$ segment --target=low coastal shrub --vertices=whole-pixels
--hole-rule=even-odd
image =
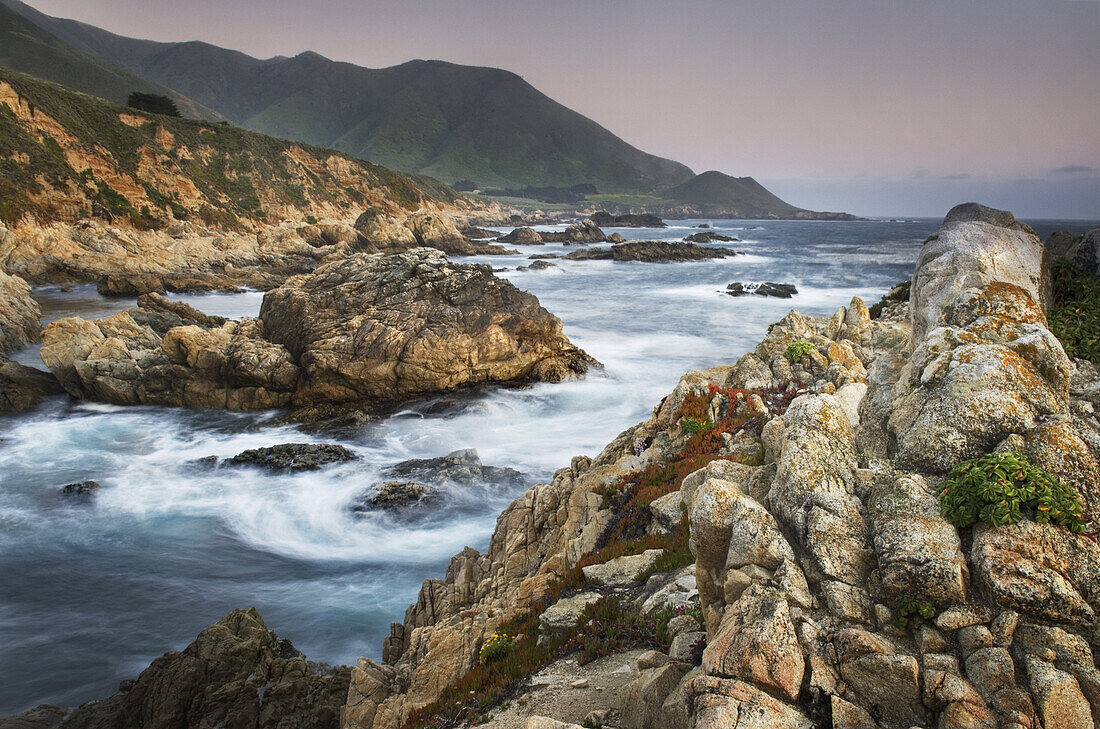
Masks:
[[[683,433],[688,434],[697,433],[714,427],[714,424],[708,420],[694,418],[692,417],[684,417],[680,425]]]
[[[479,663],[484,666],[499,661],[508,655],[511,651],[513,647],[513,637],[505,633],[497,633],[490,636],[483,644],[479,651]]]
[[[1042,523],[1050,522],[1066,528],[1075,533],[1085,533],[1087,526],[1082,499],[1074,490],[1047,472],[1030,464],[1027,458],[1018,452],[991,453],[991,454],[956,464],[939,491],[939,499],[944,517],[956,527],[968,527],[980,520],[995,527],[1018,523],[1025,516]]]
[[[1053,303],[1048,312],[1048,322],[1050,330],[1059,339],[1068,355],[1100,364],[1100,276],[1088,274],[1071,261],[1061,260],[1052,266],[1053,288]]]
[[[816,350],[816,346],[811,342],[804,339],[800,339],[791,343],[785,351],[784,356],[793,363],[800,361],[803,357],[812,351]]]
[[[870,318],[875,319],[880,318],[883,310],[887,304],[893,303],[906,302],[910,300],[911,286],[911,280],[906,280],[895,285],[877,302],[869,307],[869,312]]]
[[[919,601],[908,595],[903,595],[898,600],[897,609],[895,615],[895,621],[898,626],[902,628],[906,628],[913,617],[918,616],[926,620],[930,620],[935,617],[936,613],[935,607],[930,603]]]

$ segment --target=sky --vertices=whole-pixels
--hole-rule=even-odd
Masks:
[[[504,68],[516,72],[552,98],[592,118],[640,149],[686,163],[698,172],[710,169],[756,178],[793,205],[868,215],[941,216],[956,202],[974,200],[1012,210],[1020,217],[1100,219],[1100,0],[554,0],[77,0],[30,0],[35,7],[51,15],[78,19],[124,35],[167,41],[202,40],[263,58],[312,50],[331,58],[377,68],[419,58]]]

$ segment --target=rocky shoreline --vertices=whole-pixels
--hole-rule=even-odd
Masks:
[[[418,248],[399,254],[355,254],[331,261],[266,292],[259,317],[233,321],[209,316],[154,295],[141,297],[138,308],[91,322],[70,316],[51,323],[45,329],[42,358],[67,392],[75,398],[124,405],[147,404],[240,410],[292,407],[305,412],[304,418],[329,415],[332,406],[358,407],[370,413],[416,396],[484,384],[561,380],[581,376],[597,362],[567,341],[558,319],[541,307],[535,297],[494,276],[486,266],[453,264],[437,249]]]
[[[258,726],[372,729],[460,725],[493,711],[488,727],[575,727],[582,722],[624,729],[760,727],[1088,729],[1100,715],[1099,551],[1088,515],[1100,509],[1100,374],[1090,363],[1070,359],[1047,326],[1052,248],[1008,213],[967,204],[951,211],[922,249],[908,301],[888,299],[874,313],[858,298],[828,318],[789,313],[735,364],[686,374],[648,420],[626,430],[594,458],[576,457],[547,484],[535,485],[500,514],[486,554],[468,548],[452,558],[443,579],[429,579],[384,644],[382,664],[363,658],[352,670],[314,668],[288,650],[252,663],[236,661],[237,650],[199,650],[224,662],[234,698],[197,704],[196,725],[216,725],[229,706]],[[960,526],[944,512],[944,486],[960,463],[990,454],[1020,457],[1070,490],[1057,507],[1066,524],[1046,518],[1054,501],[1024,510],[1015,523],[992,523],[988,514]],[[254,613],[234,612],[181,654],[168,654],[113,698],[70,712],[45,706],[0,722],[0,728],[124,726],[120,717],[176,705],[172,686],[200,686],[171,666],[218,636],[246,634],[279,646]],[[277,340],[296,362],[306,362],[311,343],[332,341],[330,326],[310,308],[308,276],[274,295],[268,314],[288,311],[317,328]],[[635,636],[626,645],[607,644],[611,660],[578,677],[577,658],[588,650],[584,634]],[[244,324],[200,321],[198,311],[171,311],[196,334]],[[490,699],[489,682],[527,660],[532,668]],[[511,658],[483,667],[485,646],[504,633]],[[319,368],[328,389],[355,388],[339,368]],[[550,690],[531,675],[569,675],[569,688]],[[349,283],[336,265],[313,273]],[[422,478],[413,462],[395,478]],[[271,688],[295,700],[268,704]],[[215,661],[200,670],[222,676]]]

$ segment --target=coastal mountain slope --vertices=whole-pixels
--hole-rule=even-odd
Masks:
[[[24,75],[0,70],[0,268],[33,284],[95,282],[102,293],[135,295],[152,291],[271,288],[292,275],[314,270],[322,259],[358,252],[398,252],[420,246],[432,246],[455,256],[500,248],[471,242],[460,234],[461,225],[498,223],[508,215],[497,205],[459,195],[433,178],[396,172],[336,151],[273,138],[229,125],[137,112]]]
[[[793,216],[802,211],[777,197],[751,177],[733,177],[717,171],[707,171],[666,191],[665,196],[673,200],[689,201],[702,207],[705,211],[720,210],[736,217],[767,217],[771,215]]]
[[[217,111],[236,124],[269,134],[333,148],[389,167],[432,175],[451,183],[468,177],[481,187],[566,186],[587,183],[607,192],[646,191],[685,182],[693,174],[687,166],[642,152],[594,122],[547,97],[517,75],[504,70],[417,60],[389,68],[371,69],[333,61],[311,52],[263,60],[201,42],[164,43],[126,38],[76,21],[52,18],[14,0],[3,0],[7,5],[71,45],[177,91]]]
[[[17,12],[0,3],[0,67],[36,76],[82,92],[101,97],[117,104],[125,104],[129,94],[136,91],[150,94],[165,95],[173,99],[184,116],[213,121],[224,119],[221,115],[164,86],[147,80],[138,75],[70,45]]]
[[[413,212],[426,201],[447,205],[457,200],[456,193],[432,178],[404,174],[333,151],[280,140],[227,125],[139,113],[20,74],[0,70],[0,164],[4,173],[0,185],[0,221],[13,226],[29,215],[42,224],[94,217],[143,229],[160,229],[172,221],[193,221],[224,230],[251,230],[269,221],[303,218],[307,214],[352,217],[368,206],[388,214]]]

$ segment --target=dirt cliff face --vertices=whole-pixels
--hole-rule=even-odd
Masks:
[[[377,250],[390,242],[355,231],[351,225],[366,211],[392,222],[417,243],[447,247],[454,253],[473,252],[454,226],[504,219],[501,208],[459,195],[432,178],[403,174],[336,152],[283,141],[230,126],[143,113],[125,109],[27,77],[0,71],[0,223],[0,266],[33,282],[107,281],[107,293],[145,293],[142,289],[231,287],[245,284],[269,287],[291,273],[310,270],[321,257],[358,241]],[[435,229],[421,230],[425,219],[439,221]],[[398,251],[413,247],[396,242]]]
[[[653,615],[672,600],[697,601],[707,644],[700,657],[673,642],[666,655],[638,660],[639,678],[624,688],[618,725],[630,729],[737,727],[987,727],[1088,729],[1100,715],[1100,675],[1093,656],[1100,645],[1100,555],[1086,509],[1097,503],[1100,430],[1093,387],[1078,381],[1096,370],[1070,361],[1045,326],[1041,272],[1034,233],[1000,210],[955,210],[923,250],[913,283],[913,303],[889,304],[875,321],[859,298],[827,319],[791,314],[773,326],[758,347],[733,365],[687,375],[647,421],[625,431],[594,459],[577,457],[548,484],[537,485],[501,514],[487,554],[468,549],[454,557],[443,580],[429,580],[385,645],[385,666],[362,659],[354,671],[342,725],[347,729],[389,729],[432,715],[455,716],[477,701],[447,691],[474,666],[483,641],[519,616],[541,612],[544,629],[601,598],[633,600],[628,612]],[[969,521],[945,509],[951,488],[944,474],[960,461],[992,452],[1043,469],[1052,493],[1007,520],[993,506]],[[595,550],[643,554],[685,514],[698,597],[679,592],[683,574],[654,575],[643,588],[618,587],[614,595],[578,566],[604,560]],[[1025,472],[1021,465],[1001,475],[1007,485]],[[512,650],[533,656],[525,634]],[[625,566],[612,560],[601,575]]]

